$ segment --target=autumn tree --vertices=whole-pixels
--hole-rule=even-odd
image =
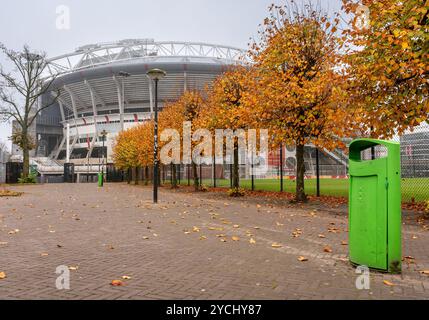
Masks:
[[[159,115],[159,128],[161,133],[161,137],[160,148],[161,149],[168,144],[178,143],[180,145],[175,145],[172,147],[178,147],[180,151],[179,157],[175,162],[167,163],[171,166],[172,182],[172,188],[177,188],[178,186],[177,172],[176,165],[180,163],[182,155],[181,149],[181,145],[183,141],[183,123],[185,120],[185,116],[184,107],[180,100],[178,101],[166,103]],[[171,129],[175,130],[179,135],[179,141],[175,141],[174,137],[170,137],[170,141],[163,141],[162,137],[165,132],[164,130],[168,130]],[[169,156],[173,158],[172,152],[169,148]]]
[[[337,36],[338,17],[331,19],[319,9],[312,6],[310,2],[297,4],[292,0],[283,5],[271,5],[269,15],[261,26],[258,39],[252,42],[250,52],[257,74],[255,88],[245,95],[244,99],[254,112],[253,125],[269,129],[273,146],[286,145],[296,145],[296,201],[303,201],[307,199],[304,188],[305,165],[304,160],[304,145],[313,144],[319,147],[330,149],[343,145],[340,138],[349,134],[351,112],[347,111],[342,101],[344,97],[342,86],[344,76],[341,69],[339,49],[341,41]]]
[[[204,105],[204,99],[202,93],[198,91],[195,90],[191,91],[186,91],[182,96],[177,102],[181,108],[184,116],[184,120],[191,123],[191,135],[197,129],[196,122],[200,112]],[[194,186],[196,191],[200,190],[200,181],[201,177],[198,176],[197,163],[193,160],[196,160],[192,156],[191,162],[194,182]],[[191,141],[191,153],[192,155],[193,146],[195,145],[195,141]]]
[[[135,171],[140,164],[139,153],[139,142],[138,136],[139,128],[135,127],[128,130],[120,132],[117,137],[114,147],[114,158],[115,166],[119,169],[128,171],[128,181],[130,184],[131,178],[130,171]]]
[[[154,121],[152,120],[141,124],[136,127],[136,131],[135,138],[137,142],[137,146],[138,162],[140,167],[144,169],[144,175],[145,185],[148,185],[149,179],[149,168],[153,166],[154,162],[153,141],[154,143]]]
[[[23,155],[23,178],[25,179],[29,176],[30,151],[36,147],[36,143],[30,134],[30,129],[41,112],[54,104],[59,95],[59,91],[54,97],[49,96],[47,99],[39,99],[48,92],[56,76],[52,76],[49,81],[43,83],[41,77],[47,69],[49,64],[45,53],[32,52],[28,46],[24,46],[22,51],[15,51],[7,49],[4,45],[0,43],[0,49],[12,67],[12,71],[6,71],[0,64],[0,121],[8,122],[14,119],[16,126],[11,140],[22,149]]]
[[[429,0],[409,0],[405,1],[389,0],[343,0],[343,6],[345,11],[351,18],[347,27],[343,33],[344,39],[348,44],[348,53],[345,57],[345,64],[350,77],[350,102],[365,111],[360,115],[362,123],[362,130],[376,138],[390,138],[396,133],[400,134],[407,129],[418,125],[428,119],[429,109],[428,93],[429,85]]]
[[[199,127],[205,127],[213,132],[217,129],[229,129],[235,132],[240,129],[247,129],[249,124],[247,116],[248,112],[245,108],[249,106],[243,105],[242,100],[244,91],[249,89],[249,83],[251,83],[252,75],[250,71],[244,66],[238,65],[233,67],[228,71],[218,77],[214,82],[212,86],[208,91],[208,96],[205,108],[203,108],[197,121]],[[239,188],[239,137],[234,134],[233,141],[233,154],[232,186],[235,190]]]

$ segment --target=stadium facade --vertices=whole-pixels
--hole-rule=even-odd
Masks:
[[[77,164],[99,164],[102,152],[103,138],[100,133],[106,131],[104,154],[108,156],[107,162],[112,162],[112,146],[118,133],[151,118],[154,110],[154,86],[146,74],[150,69],[157,68],[165,70],[168,76],[160,82],[159,91],[160,110],[165,102],[177,100],[186,90],[199,90],[212,83],[214,79],[232,66],[242,62],[244,55],[242,50],[232,47],[201,43],[181,42],[157,42],[151,39],[133,39],[114,42],[89,45],[78,48],[75,52],[49,59],[48,73],[43,76],[46,84],[57,75],[50,87],[51,91],[41,98],[42,105],[48,101],[59,92],[60,95],[56,103],[40,114],[32,131],[37,147],[33,152],[32,156],[39,168],[44,166],[39,159],[44,159],[46,166],[54,167],[53,162],[61,164],[68,161]],[[19,147],[13,146],[12,151],[15,156],[20,154]]]

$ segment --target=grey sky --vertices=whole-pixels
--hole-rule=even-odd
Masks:
[[[257,33],[258,24],[262,22],[268,11],[268,6],[273,2],[282,4],[282,0],[120,0],[40,0],[36,1],[20,0],[4,1],[0,4],[0,41],[10,48],[17,49],[21,48],[24,43],[28,44],[34,49],[46,51],[49,57],[71,52],[78,47],[86,44],[136,38],[152,38],[159,41],[173,40],[206,42],[246,48],[249,38]],[[66,5],[70,8],[71,30],[56,30],[56,8],[61,5]],[[325,9],[332,12],[339,9],[341,0],[318,0]],[[0,127],[0,140],[6,141],[10,133],[10,126],[1,122]]]

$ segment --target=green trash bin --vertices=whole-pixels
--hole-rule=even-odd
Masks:
[[[400,155],[400,143],[370,139],[358,139],[351,143],[349,149],[349,170],[350,178],[349,201],[349,249],[350,261],[356,265],[365,265],[370,268],[393,273],[401,273],[401,188]],[[362,151],[375,146],[384,146],[387,153],[382,157],[371,160],[362,160]]]
[[[103,187],[104,183],[104,177],[103,173],[99,172],[98,175],[98,187]]]

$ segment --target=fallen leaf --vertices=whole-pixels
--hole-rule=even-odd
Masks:
[[[302,256],[298,257],[298,259],[301,263],[302,262],[308,261],[308,259]]]
[[[120,280],[113,280],[111,283],[112,286],[122,286],[125,284]]]
[[[224,238],[221,238],[220,241],[222,242],[226,242],[228,241]]]
[[[384,280],[383,283],[388,286],[395,286],[395,284],[387,280]]]
[[[208,238],[206,236],[202,236],[201,235],[200,240],[205,240]]]
[[[429,270],[424,270],[420,271],[420,273],[425,275],[429,275]]]
[[[77,271],[78,270],[78,266],[70,266],[67,268],[71,271]]]
[[[281,248],[282,246],[282,245],[278,243],[274,243],[270,246],[273,248]]]
[[[332,253],[332,251],[331,247],[327,246],[324,247],[324,252],[328,253]]]
[[[256,227],[258,226],[254,227],[254,229],[259,230],[260,228],[261,227]]]
[[[343,241],[342,240],[341,245],[348,245],[348,242],[347,241]]]
[[[322,234],[319,234],[318,237],[321,238],[326,238],[326,236]]]
[[[283,226],[285,225],[279,222],[276,222],[276,225],[279,226]]]
[[[240,226],[238,225],[233,225],[234,228],[240,228]]]
[[[256,241],[252,238],[249,240],[250,244],[256,244]]]
[[[129,280],[132,278],[129,276],[124,275],[123,277],[122,275],[122,279],[125,280]]]
[[[296,229],[292,232],[292,236],[295,238],[299,237],[302,233],[302,230],[300,229]]]
[[[41,253],[40,255],[43,257],[50,255],[47,253]]]
[[[200,229],[198,227],[194,226],[193,228],[193,232],[200,232]]]
[[[143,236],[143,237],[144,240],[148,240],[150,238],[147,236]]]
[[[0,242],[0,246],[5,245],[9,244],[7,243],[9,242]]]
[[[241,239],[239,237],[235,236],[233,236],[232,239],[234,241],[238,241]]]
[[[0,272],[0,280],[5,279],[7,277],[5,272]]]

